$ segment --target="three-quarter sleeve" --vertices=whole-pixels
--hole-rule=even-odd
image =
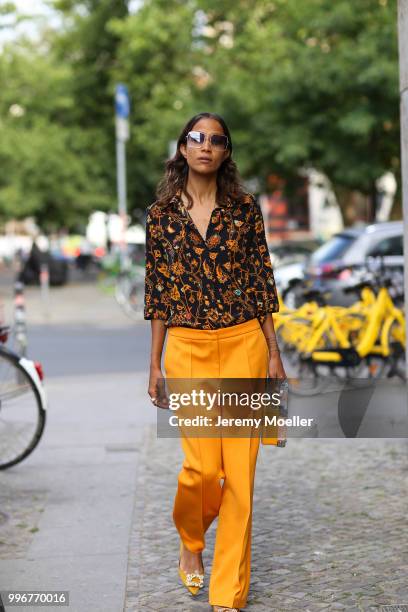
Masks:
[[[252,196],[251,206],[252,210],[251,220],[253,224],[253,239],[250,244],[251,282],[251,287],[256,299],[258,317],[262,324],[265,320],[268,312],[279,312],[279,301],[273,271],[270,255],[266,239],[264,222],[262,212],[259,205]]]
[[[170,292],[168,284],[170,274],[167,255],[162,241],[163,233],[160,223],[160,215],[153,213],[150,207],[148,207],[146,217],[145,271],[144,315],[144,319],[159,319],[167,321],[170,315]]]

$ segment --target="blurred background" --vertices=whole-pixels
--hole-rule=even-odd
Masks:
[[[97,276],[98,270],[114,267],[121,240],[121,218],[117,213],[114,95],[117,82],[127,84],[131,103],[127,148],[127,245],[133,261],[142,271],[145,209],[155,198],[155,188],[183,124],[191,115],[203,110],[214,110],[225,117],[233,134],[235,160],[248,187],[260,198],[273,262],[279,287],[292,307],[300,302],[292,283],[311,274],[323,279],[337,279],[335,270],[366,225],[401,219],[397,15],[396,0],[364,0],[358,12],[351,2],[340,0],[329,7],[321,0],[300,3],[296,0],[191,1],[165,0],[21,0],[0,3],[0,224],[0,259],[4,270],[26,269],[22,278],[27,284],[38,282],[40,266],[35,256],[25,265],[35,242],[41,253],[48,252],[49,281],[55,285]],[[378,237],[364,253],[402,256],[402,225],[380,227]],[[310,256],[322,244],[325,248],[310,261]],[[357,228],[355,233],[342,233],[345,228]]]
[[[2,589],[70,589],[72,610],[114,611],[140,609],[169,609],[169,601],[182,601],[173,576],[177,554],[176,535],[157,538],[171,529],[171,505],[181,453],[177,441],[157,439],[157,414],[148,397],[150,324],[143,320],[145,213],[182,127],[191,116],[204,110],[222,114],[232,132],[235,160],[246,185],[260,202],[280,301],[274,322],[287,374],[299,383],[291,388],[291,412],[308,401],[317,406],[323,419],[281,449],[263,447],[258,484],[254,600],[257,610],[311,608],[359,609],[408,601],[402,531],[406,523],[406,497],[402,484],[407,473],[406,380],[400,146],[400,107],[396,0],[157,0],[0,0],[0,572]],[[366,415],[366,400],[343,399],[343,410],[354,417],[351,430],[339,425],[340,398],[327,394],[326,382],[335,377],[355,390],[375,380],[377,395]],[[151,568],[163,568],[161,596],[151,578]],[[288,530],[288,508],[294,508],[295,529]],[[324,429],[334,422],[338,440]]]

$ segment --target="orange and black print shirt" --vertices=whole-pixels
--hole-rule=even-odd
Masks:
[[[179,326],[203,329],[214,329],[238,324],[257,317],[262,325],[268,312],[278,312],[279,306],[273,271],[266,239],[262,212],[254,197],[248,194],[241,204],[228,199],[223,206],[217,206],[212,212],[205,239],[200,234],[179,195],[175,196],[168,205],[163,207],[157,201],[148,206],[146,216],[146,264],[144,307],[144,319],[162,319],[166,327]]]

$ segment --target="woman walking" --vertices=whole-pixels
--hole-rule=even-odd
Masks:
[[[157,189],[157,200],[148,207],[146,221],[146,272],[144,318],[151,319],[152,339],[149,387],[148,392],[154,405],[163,406],[160,389],[164,388],[161,360],[165,337],[168,332],[164,361],[165,378],[286,378],[277,343],[271,313],[279,311],[278,300],[261,211],[253,196],[243,188],[232,154],[231,135],[224,120],[215,113],[200,113],[188,121],[178,138],[176,154],[166,163],[166,172]],[[184,458],[174,502],[173,519],[180,536],[179,576],[191,593],[195,595],[204,584],[202,553],[205,547],[205,534],[214,519],[218,517],[214,555],[209,586],[209,602],[214,611],[238,610],[246,606],[250,577],[252,510],[254,478],[260,438],[256,435],[252,437],[181,437]]]

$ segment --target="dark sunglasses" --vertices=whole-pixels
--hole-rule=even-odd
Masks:
[[[226,150],[228,146],[228,137],[222,134],[213,133],[209,135],[209,140],[212,148],[216,150]],[[205,133],[198,131],[190,131],[187,135],[187,145],[195,148],[199,148],[205,143],[206,135]]]

